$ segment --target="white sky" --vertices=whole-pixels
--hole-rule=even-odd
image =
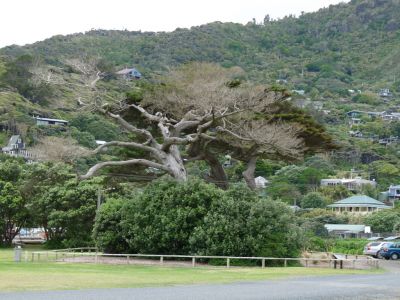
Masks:
[[[216,21],[246,23],[254,18],[260,23],[267,13],[273,18],[278,18],[291,14],[299,15],[301,11],[310,12],[329,5],[349,1],[335,0],[200,0],[82,0],[0,0],[0,47],[13,44],[21,45],[38,41],[59,34],[68,34],[87,31],[93,28],[98,29],[121,29],[151,31],[172,31],[178,27],[186,28]]]

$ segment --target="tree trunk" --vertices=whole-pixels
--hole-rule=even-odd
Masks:
[[[212,154],[208,152],[206,152],[204,156],[205,161],[207,162],[210,167],[210,174],[211,175],[207,176],[206,180],[212,183],[213,183],[219,187],[226,190],[229,186],[228,179],[226,173],[218,159]]]
[[[247,167],[246,169],[242,174],[247,184],[250,189],[255,190],[256,188],[256,186],[254,174],[256,166],[257,158],[256,156],[252,156],[247,162]]]
[[[167,156],[163,159],[163,164],[169,168],[170,169],[169,174],[174,178],[179,181],[187,181],[187,173],[183,163],[183,161],[180,157],[180,155],[176,158],[177,154],[174,155],[170,153],[170,154],[165,155]]]

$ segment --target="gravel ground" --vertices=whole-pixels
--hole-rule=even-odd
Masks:
[[[400,288],[397,277],[389,273],[378,275],[350,275],[323,277],[311,277],[286,280],[238,283],[221,285],[204,285],[149,288],[109,289],[66,291],[33,292],[13,293],[0,293],[0,300],[70,300],[74,299],[85,300],[104,300],[135,299],[148,300],[152,299],[171,300],[185,300],[189,299],[198,300],[207,299],[228,300],[267,299],[305,299],[309,300],[332,299],[360,300],[379,299],[389,300],[394,299],[400,299]]]
[[[0,293],[0,300],[72,300],[76,299],[83,300],[108,300],[133,299],[148,300],[152,299],[169,300],[214,300],[237,300],[260,299],[292,299],[311,300],[330,299],[359,300],[382,299],[389,300],[400,299],[400,287],[399,282],[400,262],[382,261],[382,265],[389,269],[388,273],[372,275],[345,275],[321,277],[309,277],[253,282],[244,282],[228,284],[179,286],[148,288],[102,289],[68,291],[22,292]]]

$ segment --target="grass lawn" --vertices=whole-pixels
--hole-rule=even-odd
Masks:
[[[293,267],[287,268],[233,268],[229,269],[219,268],[179,268],[147,266],[121,265],[70,264],[64,263],[12,263],[13,255],[12,250],[0,249],[0,291],[54,290],[61,289],[108,288],[159,286],[189,284],[224,283],[239,281],[248,281],[280,279],[292,276],[317,276],[341,274],[364,274],[378,271],[341,270]]]

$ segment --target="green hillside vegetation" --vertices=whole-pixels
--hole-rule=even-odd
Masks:
[[[262,24],[250,22],[246,25],[216,22],[188,29],[177,29],[173,32],[140,32],[97,30],[65,36],[57,36],[26,46],[11,46],[0,49],[0,124],[12,123],[28,140],[31,147],[42,137],[47,135],[73,139],[86,148],[95,148],[95,140],[129,140],[129,135],[103,116],[93,114],[76,103],[94,98],[103,101],[127,99],[131,104],[141,102],[144,94],[160,86],[160,77],[173,67],[195,61],[217,63],[224,67],[238,66],[244,71],[238,81],[246,83],[258,83],[289,91],[293,102],[311,115],[312,119],[292,111],[289,115],[282,114],[276,117],[286,121],[293,119],[306,127],[313,119],[319,122],[341,148],[316,157],[307,157],[295,165],[269,160],[258,161],[256,175],[270,177],[272,184],[267,192],[272,198],[300,204],[303,198],[317,189],[321,177],[350,176],[350,169],[357,170],[352,174],[377,180],[379,192],[387,190],[389,184],[400,184],[399,144],[382,145],[375,141],[350,136],[349,131],[361,131],[365,137],[387,138],[400,135],[399,121],[390,122],[362,115],[361,124],[350,127],[346,113],[352,110],[398,112],[400,105],[400,65],[396,62],[400,51],[400,2],[396,0],[353,0],[346,4],[334,5],[314,13],[303,14],[299,17],[289,16],[279,20],[271,20],[267,16]],[[41,129],[34,125],[33,115],[65,119],[71,122],[66,130]],[[144,76],[139,81],[126,81],[116,77],[115,72],[121,68],[135,66]],[[244,163],[235,161],[226,171],[231,183],[241,181]],[[102,78],[97,84],[98,93],[89,87],[94,78],[87,75],[80,67],[80,63],[102,72]],[[190,175],[204,176],[208,169],[199,162],[188,167]],[[131,150],[115,150],[106,158],[127,157]],[[379,89],[389,88],[393,96],[385,98],[378,95]],[[0,141],[3,146],[12,132],[0,132]],[[333,190],[324,202],[329,203],[337,199]],[[92,164],[100,158],[94,157],[88,164]],[[133,121],[138,116],[134,115],[127,116]],[[310,133],[319,128],[310,126]],[[218,157],[221,162],[226,158]]]

